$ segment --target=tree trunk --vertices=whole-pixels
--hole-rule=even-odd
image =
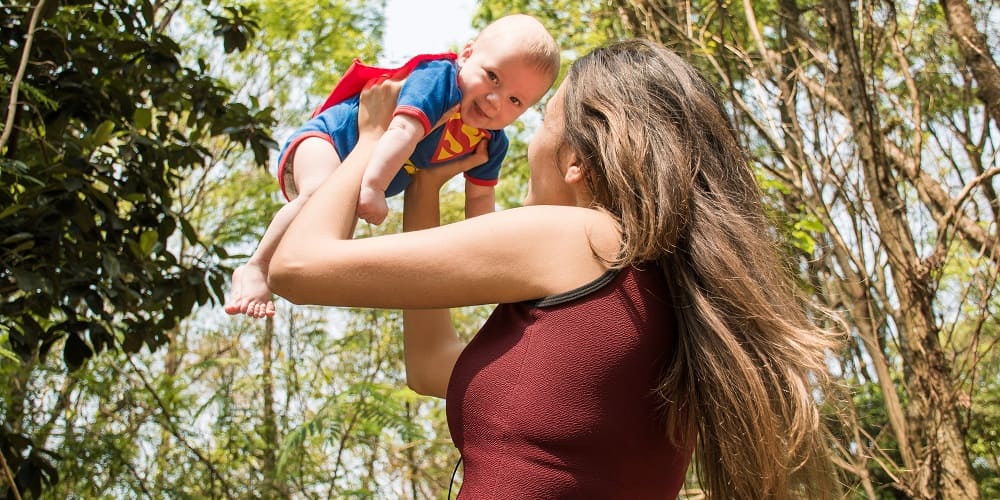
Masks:
[[[420,466],[416,458],[415,448],[414,444],[409,438],[404,436],[406,448],[406,456],[409,480],[409,484],[413,500],[419,500],[418,480],[417,479],[420,474]],[[414,417],[411,402],[406,402],[405,407],[406,417],[408,421],[412,421]]]
[[[970,6],[965,0],[940,0],[941,5],[945,13],[952,36],[956,42],[969,70],[977,82],[977,95],[986,105],[989,114],[996,121],[1000,122],[1000,68],[993,59],[985,35],[977,30]]]
[[[273,360],[272,348],[274,339],[274,322],[273,317],[268,317],[265,322],[264,335],[262,342],[262,388],[264,405],[263,410],[263,440],[264,444],[263,459],[264,489],[266,496],[288,496],[278,479],[277,468],[277,451],[279,447],[276,418],[274,407],[274,388],[272,368]]]
[[[899,452],[905,468],[914,468],[915,462],[909,442],[904,408],[897,393],[886,356],[878,337],[878,327],[879,321],[873,308],[868,289],[862,285],[863,280],[860,276],[852,279],[843,280],[841,284],[848,296],[847,302],[850,308],[850,316],[875,370],[878,384],[882,391],[885,408],[893,433],[899,445]],[[799,168],[804,171],[808,166],[809,161],[801,146],[806,143],[801,127],[794,75],[802,57],[799,49],[804,43],[804,31],[800,23],[800,10],[796,0],[778,0],[784,37],[779,52],[784,54],[780,68],[776,68],[776,74],[772,78],[777,84],[780,91],[779,108],[782,119],[782,129],[786,136],[791,135],[791,140],[785,140],[786,144],[796,145],[788,148]],[[833,255],[841,269],[848,270],[852,268],[843,245],[833,245]]]
[[[929,266],[919,258],[904,207],[884,144],[881,125],[868,89],[859,51],[854,38],[853,8],[847,0],[829,0],[824,3],[838,65],[837,87],[847,111],[865,180],[865,185],[879,230],[880,242],[887,252],[899,308],[897,319],[901,353],[909,371],[905,385],[910,399],[907,414],[912,448],[916,457],[917,467],[906,474],[908,493],[915,498],[978,498],[978,489],[968,460],[955,403],[955,392],[938,338],[938,328],[934,321]]]

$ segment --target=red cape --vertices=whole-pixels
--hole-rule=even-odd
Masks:
[[[360,93],[366,83],[373,79],[385,76],[394,77],[402,77],[407,75],[418,65],[422,62],[430,60],[457,60],[457,55],[453,53],[443,53],[441,54],[422,54],[414,57],[398,68],[381,68],[363,64],[359,59],[355,59],[338,82],[325,101],[313,112],[312,117],[314,117],[326,109]]]

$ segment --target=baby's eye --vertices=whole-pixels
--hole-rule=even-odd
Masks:
[[[515,106],[520,107],[521,105],[521,101],[519,98],[515,97],[511,96],[513,97],[510,97],[510,100]]]
[[[489,80],[494,83],[498,83],[499,80],[495,72],[491,71],[488,70],[487,73]]]

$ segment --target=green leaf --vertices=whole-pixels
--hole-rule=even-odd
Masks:
[[[814,215],[806,215],[795,224],[795,229],[817,233],[825,232],[826,228]]]
[[[810,234],[806,232],[796,230],[791,232],[791,242],[793,246],[801,250],[807,254],[811,254],[815,251],[816,243],[815,239]]]
[[[147,129],[151,126],[152,120],[152,114],[151,110],[144,108],[139,108],[134,111],[132,119],[134,124],[138,129]]]
[[[115,126],[113,122],[107,119],[106,121],[102,122],[87,139],[87,143],[92,146],[100,146],[106,144],[110,138]]]
[[[125,332],[122,344],[122,349],[127,353],[133,354],[139,352],[143,345],[144,337],[141,332]]]
[[[2,245],[13,245],[13,244],[28,240],[32,240],[35,236],[33,234],[26,232],[20,232],[9,236],[2,241]]]
[[[121,266],[117,257],[109,253],[103,253],[102,256],[103,269],[109,278],[117,278],[121,273]]]
[[[42,276],[38,274],[22,268],[15,268],[13,271],[13,277],[19,289],[26,292],[34,292],[43,288],[44,284]]]
[[[12,205],[1,211],[0,212],[0,219],[6,218],[24,208],[23,206],[16,205]]]
[[[143,255],[149,255],[157,244],[159,240],[159,233],[155,230],[147,230],[142,233],[140,237],[140,248]]]
[[[21,364],[20,358],[14,353],[0,346],[0,357],[2,357],[12,361],[17,364]]]
[[[17,354],[5,348],[4,345],[7,345],[9,341],[9,335],[3,335],[0,339],[0,358],[4,358],[14,362],[18,366],[21,362],[21,361]]]
[[[67,337],[63,352],[63,358],[68,368],[72,371],[79,369],[86,360],[93,356],[93,351],[80,337],[76,332],[71,332]]]

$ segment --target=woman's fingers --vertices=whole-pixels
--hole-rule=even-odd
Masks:
[[[465,172],[473,168],[486,163],[488,159],[487,140],[483,140],[478,144],[476,149],[473,153],[456,160],[433,168],[421,169],[416,176],[422,177],[430,184],[441,186],[454,176],[460,173]]]
[[[453,116],[460,109],[460,105],[456,104],[451,108],[444,113],[440,119],[436,122],[432,128],[432,130],[436,129],[441,126],[448,122]]]
[[[384,75],[367,82],[360,95],[358,122],[359,129],[364,129],[372,127],[379,127],[384,128],[391,120],[402,84],[400,80],[389,79],[389,75]]]

